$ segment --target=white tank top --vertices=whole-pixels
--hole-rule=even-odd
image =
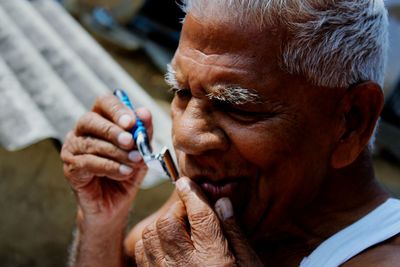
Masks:
[[[362,218],[329,238],[319,245],[309,256],[304,258],[300,264],[300,267],[336,267],[344,263],[357,254],[374,245],[384,241],[400,233],[400,200],[392,198],[390,198],[382,204]]]

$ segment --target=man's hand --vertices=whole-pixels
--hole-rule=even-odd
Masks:
[[[123,104],[114,95],[106,95],[97,99],[92,110],[83,116],[79,121],[73,131],[68,134],[61,152],[61,157],[64,163],[64,172],[77,198],[79,204],[78,223],[78,234],[70,257],[72,266],[125,266],[126,258],[123,251],[123,241],[125,237],[125,233],[129,210],[138,191],[147,169],[134,143],[130,130],[135,124],[135,114]],[[146,109],[138,109],[136,113],[143,122],[148,130],[149,138],[152,133],[151,115]]]
[[[83,215],[88,220],[92,219],[97,222],[104,222],[111,220],[116,223],[115,219],[124,214],[127,215],[130,206],[142,180],[147,170],[137,150],[129,130],[135,125],[135,114],[121,103],[117,98],[111,95],[98,97],[95,103],[93,109],[81,118],[73,131],[69,132],[61,152],[61,157],[64,163],[64,173],[77,196]],[[151,116],[147,110],[140,109],[136,112],[141,118],[146,126],[150,136],[152,131]]]
[[[233,217],[233,211],[231,203],[228,198],[221,198],[215,205],[218,217],[210,206],[198,186],[187,178],[183,177],[178,180],[176,184],[177,190],[181,201],[176,202],[165,215],[144,229],[141,240],[137,242],[135,252],[136,263],[140,266],[256,266],[263,266],[256,253],[252,249],[237,225]]]

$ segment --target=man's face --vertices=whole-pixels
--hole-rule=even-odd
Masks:
[[[312,86],[299,76],[290,75],[282,71],[279,66],[279,36],[268,31],[256,28],[240,26],[223,22],[215,23],[199,21],[189,14],[186,18],[183,28],[179,47],[171,63],[176,81],[174,85],[179,88],[172,102],[173,138],[181,175],[187,176],[199,184],[212,203],[221,197],[229,197],[233,203],[236,215],[250,236],[261,231],[271,230],[289,214],[292,215],[312,199],[329,170],[330,153],[333,145],[335,108],[340,98],[335,90]],[[248,96],[251,101],[244,100],[243,95]]]

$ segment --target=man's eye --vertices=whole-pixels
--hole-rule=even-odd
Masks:
[[[244,123],[254,123],[258,121],[266,119],[271,117],[271,116],[264,113],[252,112],[245,111],[241,110],[229,109],[231,110],[227,110],[226,112],[229,116],[238,121]]]
[[[239,122],[247,124],[254,123],[259,121],[268,119],[275,116],[277,114],[267,112],[249,111],[245,109],[240,107],[236,107],[232,105],[226,104],[219,104],[219,109],[235,120],[239,121]]]

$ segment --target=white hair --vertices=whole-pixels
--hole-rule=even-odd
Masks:
[[[314,85],[335,88],[341,87],[346,88],[358,83],[371,80],[377,82],[383,89],[383,84],[388,43],[388,16],[383,0],[182,0],[182,7],[185,12],[199,18],[206,17],[221,18],[228,16],[241,24],[245,23],[260,27],[279,28],[287,31],[288,37],[281,41],[281,52],[280,65],[283,70],[293,74],[301,75]],[[372,151],[378,122],[368,146]]]
[[[289,36],[282,42],[281,61],[281,68],[290,73],[302,75],[314,85],[328,87],[348,87],[359,82],[371,80],[377,82],[383,87],[384,72],[386,60],[387,40],[387,26],[388,22],[387,13],[382,0],[183,0],[183,10],[197,17],[212,16],[217,18],[223,16],[229,16],[242,23],[252,23],[260,27],[267,26],[278,27],[283,26]]]

